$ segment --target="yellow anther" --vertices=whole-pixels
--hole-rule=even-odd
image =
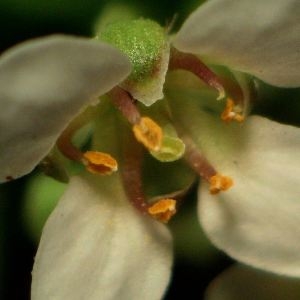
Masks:
[[[221,119],[226,122],[235,121],[239,122],[243,122],[245,118],[244,117],[242,114],[242,110],[239,106],[235,105],[234,101],[232,99],[228,98],[227,99],[226,106],[224,110],[221,115]]]
[[[150,118],[148,117],[142,117],[139,123],[135,124],[133,127],[133,131],[135,136],[137,140],[141,143],[149,150],[153,151],[157,151],[161,148],[163,133],[161,127]]]
[[[148,208],[148,211],[151,216],[156,219],[164,223],[167,223],[176,212],[176,201],[172,199],[167,199],[169,198],[165,199],[162,199],[157,202]]]
[[[210,193],[213,194],[217,194],[221,191],[225,191],[229,189],[229,188],[233,186],[233,181],[230,177],[221,175],[222,174],[216,174],[209,179],[210,187]]]
[[[83,158],[82,161],[88,171],[94,174],[104,175],[108,175],[118,170],[117,162],[113,157],[108,154],[100,152],[94,151],[88,151],[83,154]]]

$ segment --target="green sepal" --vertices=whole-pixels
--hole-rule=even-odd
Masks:
[[[163,88],[168,67],[170,48],[169,41],[165,29],[155,22],[147,19],[139,19],[137,20],[131,20],[112,23],[106,26],[104,30],[98,33],[96,38],[100,40],[108,43],[114,46],[126,54],[132,64],[132,71],[129,76],[120,86],[131,94],[134,99],[138,100],[148,107],[158,100],[163,98]]]
[[[115,46],[124,53],[128,55],[133,67],[129,80],[136,81],[143,81],[153,73],[160,59],[161,51],[165,44],[165,33],[162,27],[154,21],[146,19],[137,19],[139,20],[122,21],[109,24],[99,35],[99,39]]]

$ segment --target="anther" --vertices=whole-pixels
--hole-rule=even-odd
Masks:
[[[87,170],[91,173],[101,175],[108,175],[116,171],[117,171],[118,167],[117,162],[111,155],[101,152],[93,151],[88,151],[83,154],[82,161],[82,163],[85,165]]]
[[[148,208],[148,213],[154,218],[164,223],[167,223],[176,212],[176,201],[172,199],[166,198],[168,199],[162,199],[158,201]]]
[[[136,139],[145,146],[148,150],[153,151],[158,151],[161,147],[162,142],[163,134],[161,127],[149,117],[141,117],[140,122],[136,124],[132,128]]]
[[[242,110],[240,106],[239,105],[235,105],[234,101],[230,98],[227,98],[226,105],[225,109],[224,110],[221,115],[221,119],[226,122],[236,121],[240,123],[244,121],[245,118],[244,117],[242,114]]]
[[[133,102],[132,96],[124,90],[118,87],[116,87],[109,92],[112,103],[120,110],[123,115],[133,127],[132,128],[136,139],[146,147],[150,151],[159,151],[162,145],[163,133],[161,127],[149,117],[142,117],[137,107]]]
[[[185,158],[186,160],[193,170],[210,184],[210,194],[216,194],[221,191],[225,191],[229,189],[233,185],[233,181],[230,177],[219,174],[206,158],[203,155],[198,149],[191,139],[186,135],[182,135],[180,136],[184,142],[186,146]]]
[[[233,185],[233,181],[230,177],[221,175],[222,174],[217,174],[213,176],[212,176],[209,181],[210,185],[210,193],[213,194],[217,194],[221,191],[225,191],[232,187]]]

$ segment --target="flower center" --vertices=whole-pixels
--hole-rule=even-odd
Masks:
[[[208,183],[211,195],[227,190],[233,186],[233,180],[217,171],[196,146],[193,141],[176,120],[172,119],[172,115],[167,108],[163,114],[151,107],[142,109],[148,116],[143,116],[136,101],[129,92],[120,87],[114,87],[107,95],[114,107],[117,108],[130,125],[132,130],[126,137],[126,141],[122,147],[122,155],[120,168],[124,189],[129,200],[136,209],[144,215],[148,215],[166,224],[176,212],[176,202],[185,191],[180,191],[170,194],[148,199],[146,195],[142,174],[144,153],[145,149],[156,158],[164,162],[180,159],[182,155],[189,166],[202,178]],[[65,156],[84,165],[87,171],[99,175],[109,175],[118,170],[117,160],[107,153],[92,150],[83,152],[71,142],[75,132],[87,122],[88,118],[78,118],[70,124],[57,141],[57,146]],[[221,79],[194,55],[181,53],[172,48],[170,59],[169,70],[182,69],[193,73],[210,87],[218,91],[218,99],[226,97],[225,89]],[[236,121],[241,123],[244,119],[242,101],[236,102],[227,96],[226,106],[221,116],[225,122]],[[162,127],[149,116],[152,115],[165,125]],[[167,115],[166,121],[162,121],[161,115]],[[167,151],[167,155],[163,155],[163,151]]]

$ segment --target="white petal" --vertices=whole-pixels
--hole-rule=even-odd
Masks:
[[[53,36],[30,41],[15,47],[3,54],[0,60],[0,99],[1,103],[0,118],[0,182],[12,177],[16,178],[30,172],[35,166],[48,152],[61,132],[66,126],[81,110],[98,96],[106,92],[123,80],[130,72],[130,64],[126,56],[122,54],[116,49],[106,44],[88,39],[63,36]]]
[[[170,97],[173,118],[194,140],[203,154],[216,169],[220,173],[231,177],[234,181],[234,186],[226,192],[222,192],[218,195],[210,195],[207,182],[202,181],[199,192],[199,219],[207,235],[215,245],[231,256],[245,263],[271,271],[294,276],[300,276],[300,187],[299,183],[300,173],[300,128],[281,124],[261,117],[255,116],[247,118],[244,124],[226,124],[221,121],[218,106],[222,105],[204,92],[188,89],[184,92],[178,88],[165,93]]]
[[[212,124],[207,131],[212,135],[211,141],[202,144],[203,151],[208,155],[218,171],[233,178],[234,186],[229,190],[218,195],[211,195],[208,190],[207,184],[202,184],[199,191],[199,217],[204,230],[215,245],[239,261],[270,271],[293,276],[300,276],[300,187],[299,183],[300,173],[300,129],[292,126],[284,125],[259,117],[250,117],[242,127],[233,130],[229,128],[223,131],[223,136],[219,133],[218,138],[214,140],[213,131],[221,130]]]
[[[32,295],[32,300],[48,299],[63,300],[67,299],[78,300],[84,299],[95,300],[120,299],[124,300],[161,299],[169,279],[172,259],[171,240],[169,232],[164,225],[137,213],[127,201],[117,175],[104,178],[90,176],[86,178],[80,177],[72,178],[70,185],[46,224],[35,261],[33,272]]]
[[[272,274],[245,267],[245,266],[238,265],[230,268],[216,278],[211,284],[207,291],[206,300],[254,300],[298,300],[300,295],[300,280],[298,279],[285,277]]]
[[[174,46],[183,52],[190,52],[211,59],[214,63],[227,65],[232,68],[252,74],[271,84],[286,87],[295,87],[300,86],[300,74],[299,70],[300,64],[300,3],[296,0],[264,0],[210,0],[198,8],[187,20],[175,38]]]

